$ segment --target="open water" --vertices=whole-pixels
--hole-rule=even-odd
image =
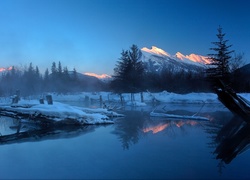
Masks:
[[[66,128],[47,131],[36,131],[36,127],[29,124],[23,126],[25,132],[29,133],[16,136],[5,136],[16,132],[14,119],[2,117],[0,119],[1,140],[0,145],[0,179],[171,179],[175,178],[188,179],[223,179],[234,178],[232,179],[250,178],[249,168],[250,166],[250,152],[247,148],[250,141],[250,130],[249,126],[225,109],[214,105],[200,109],[200,105],[170,105],[158,107],[158,109],[178,114],[192,114],[199,111],[199,115],[209,118],[209,121],[194,121],[182,119],[175,120],[171,120],[164,118],[153,118],[148,115],[153,107],[141,108],[128,108],[119,112],[125,114],[124,118],[115,119],[115,123],[111,125],[93,125],[80,128],[70,129]]]

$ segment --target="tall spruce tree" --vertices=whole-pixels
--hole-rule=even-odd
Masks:
[[[208,59],[212,62],[209,64],[209,68],[207,70],[207,75],[210,80],[215,81],[219,79],[223,80],[227,82],[229,81],[229,72],[230,74],[229,64],[232,57],[231,58],[231,53],[233,52],[235,52],[228,49],[233,45],[227,45],[228,41],[229,40],[224,40],[225,33],[222,32],[222,28],[219,26],[218,30],[218,34],[216,35],[219,41],[211,43],[215,45],[215,47],[209,49],[214,51],[214,53],[208,54]]]
[[[58,63],[58,75],[61,76],[62,74],[62,68],[60,60]]]
[[[141,90],[142,80],[144,72],[144,67],[140,59],[141,57],[141,52],[139,48],[135,45],[131,45],[130,50],[123,50],[121,54],[121,57],[117,62],[116,66],[114,70],[114,76],[113,74],[114,79],[111,84],[113,89],[116,91],[121,92],[137,92]]]
[[[44,80],[48,81],[49,79],[49,71],[47,67],[44,74]]]
[[[55,77],[58,71],[56,65],[56,63],[54,61],[52,64],[51,71],[52,77]]]
[[[47,67],[44,74],[43,83],[43,90],[48,91],[50,90],[50,82],[49,71]]]

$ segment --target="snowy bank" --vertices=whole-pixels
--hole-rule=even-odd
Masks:
[[[220,103],[215,93],[196,93],[180,94],[163,91],[164,92],[154,93],[147,92],[139,93],[134,93],[133,95],[133,99],[131,102],[131,93],[113,94],[115,93],[107,92],[97,92],[93,93],[89,92],[84,92],[76,94],[65,94],[67,95],[59,94],[52,94],[54,100],[62,102],[71,102],[76,101],[83,102],[87,100],[108,102],[113,102],[120,103],[122,98],[123,103],[129,106],[144,106],[149,103],[151,103],[155,101],[162,103],[172,103],[191,104],[195,103],[196,104],[205,103],[209,104],[216,103]]]
[[[63,94],[51,93],[54,101],[61,102],[68,104],[74,104],[73,102],[79,102],[75,104],[77,104],[86,102],[93,103],[100,103],[100,107],[105,104],[111,106],[111,110],[113,106],[119,106],[123,105],[128,106],[144,106],[149,105],[156,102],[162,103],[179,104],[221,104],[218,99],[217,94],[213,93],[196,93],[180,94],[163,91],[164,92],[154,93],[147,92],[139,93],[134,93],[132,99],[131,93],[127,93],[117,94],[109,92],[84,92],[72,94]],[[250,101],[250,93],[240,93],[238,94]],[[11,98],[0,98],[0,103],[7,103],[5,102],[11,103]],[[28,99],[30,102],[34,99],[38,99],[41,97],[39,96],[35,97],[31,97]]]
[[[196,93],[180,94],[172,93],[165,91],[164,91],[160,93],[152,93],[152,96],[154,96],[156,100],[160,102],[171,103],[189,104],[201,104],[205,103],[208,104],[215,103],[219,103],[219,99],[218,101],[217,96],[215,93]]]
[[[58,102],[54,102],[53,105],[43,104],[39,104],[38,101],[33,100],[29,101],[25,100],[21,100],[18,104],[14,104],[10,105],[4,104],[0,105],[0,114],[2,115],[20,118],[27,118],[31,120],[40,120],[41,124],[44,121],[54,123],[61,122],[69,124],[76,124],[80,125],[91,124],[100,124],[113,123],[113,117],[123,116],[119,114],[112,111],[109,111],[105,109],[98,109],[94,110],[86,108],[83,108],[75,106],[70,106],[70,105]]]

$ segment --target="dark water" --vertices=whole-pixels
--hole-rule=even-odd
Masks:
[[[122,111],[125,115],[125,118],[116,119],[114,124],[103,126],[87,126],[82,128],[66,129],[59,129],[48,131],[35,131],[36,127],[29,124],[24,126],[23,132],[30,132],[21,136],[3,136],[15,133],[15,120],[8,118],[0,117],[1,124],[0,129],[2,134],[0,148],[0,179],[166,179],[181,178],[188,179],[215,178],[219,179],[228,178],[250,178],[249,170],[250,164],[250,151],[248,151],[247,146],[250,141],[250,128],[243,122],[234,117],[231,113],[223,109],[212,106],[204,109],[200,114],[210,118],[210,122],[202,121],[178,120],[173,120],[154,118],[150,117],[148,109],[129,109]],[[191,113],[196,112],[200,108],[193,106],[170,105],[168,106],[172,113]]]

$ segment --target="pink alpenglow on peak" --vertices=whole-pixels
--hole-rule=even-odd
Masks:
[[[180,60],[185,60],[201,64],[209,64],[210,62],[208,58],[209,57],[198,55],[193,53],[189,55],[183,55],[182,53],[178,52],[174,55],[172,55],[161,49],[155,46],[151,46],[153,47],[150,49],[149,49],[145,47],[142,48],[141,51],[148,53],[152,55],[156,55],[161,56],[172,58]]]
[[[153,47],[150,49],[149,49],[145,47],[144,46],[141,50],[145,52],[151,53],[152,54],[161,55],[170,57],[170,54],[159,48],[155,46],[151,46]]]
[[[0,72],[7,71],[8,70],[12,70],[13,67],[12,66],[8,68],[4,68],[2,67],[0,68]]]
[[[90,73],[87,72],[83,74],[85,75],[92,76],[97,78],[100,79],[106,79],[111,78],[111,76],[106,74],[103,74],[99,75],[94,73]]]
[[[197,62],[203,64],[209,64],[210,62],[208,58],[204,56],[193,54],[193,53],[189,55],[183,55],[182,53],[178,52],[177,51],[176,56],[177,58],[182,60],[187,59],[192,60],[190,61]]]

